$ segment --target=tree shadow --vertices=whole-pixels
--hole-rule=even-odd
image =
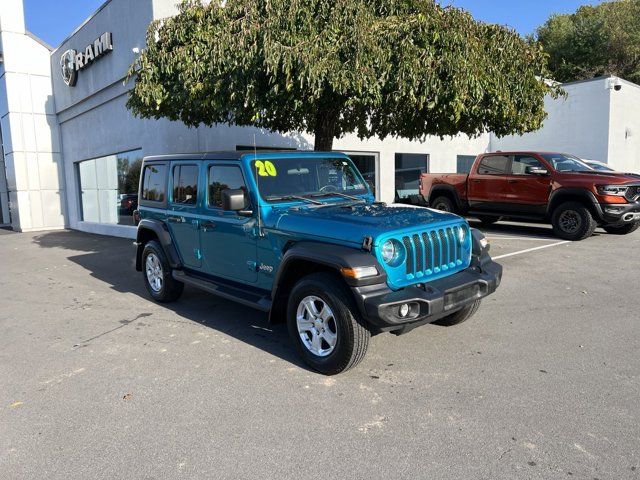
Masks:
[[[268,322],[267,314],[220,298],[197,289],[186,286],[182,297],[176,302],[162,305],[181,317],[233,337],[302,368],[309,370],[299,357],[292,344],[285,324],[272,324]],[[88,271],[91,276],[109,285],[112,290],[121,293],[134,293],[146,302],[152,301],[144,285],[142,274],[135,270],[135,249],[131,240],[73,231],[56,231],[35,236],[33,241],[42,248],[54,248],[68,250],[67,259]]]

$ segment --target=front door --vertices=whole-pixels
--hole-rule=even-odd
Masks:
[[[222,210],[222,191],[229,189],[242,189],[247,191],[245,181],[241,170],[238,164],[227,164],[216,162],[206,164],[207,176],[207,192],[204,211],[207,219],[202,221],[200,233],[203,257],[203,271],[214,276],[242,282],[255,283],[258,277],[256,260],[257,254],[256,219],[252,217],[244,217],[235,212]]]
[[[511,161],[511,157],[504,155],[491,155],[483,157],[476,171],[471,173],[468,180],[468,199],[471,210],[493,211],[491,210],[501,211],[506,201],[507,180],[506,177]]]
[[[167,212],[167,222],[173,239],[183,263],[187,268],[200,269],[202,265],[202,255],[200,247],[199,218],[198,212],[199,174],[199,165],[182,162],[173,162],[172,167],[172,173],[170,183],[170,197]]]
[[[511,204],[510,207],[514,213],[525,214],[542,214],[546,212],[546,208],[551,188],[551,179],[548,167],[535,157],[523,154],[514,156],[509,174],[507,177],[507,187],[506,200]],[[547,174],[531,173],[532,169],[547,170]]]

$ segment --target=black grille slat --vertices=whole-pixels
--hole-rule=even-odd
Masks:
[[[403,237],[403,243],[405,247],[407,253],[406,264],[406,271],[407,275],[414,274],[414,260],[413,249],[409,237]]]
[[[434,265],[433,259],[434,257],[432,243],[429,238],[427,234],[423,232],[422,235],[423,244],[425,249],[425,266],[426,270],[433,271]]]
[[[442,254],[441,263],[441,267],[444,266],[448,265],[449,262],[447,256],[448,258],[448,248],[447,243],[446,234],[444,230],[439,230],[438,235],[439,233],[439,237],[441,244],[441,256]]]
[[[456,260],[455,255],[455,239],[453,231],[451,228],[447,228],[448,245],[449,253],[449,263],[455,263]]]
[[[424,267],[423,250],[419,235],[415,234],[412,237],[415,248],[416,264],[416,271],[422,271],[426,268]]]
[[[437,268],[442,264],[441,253],[440,242],[438,236],[435,231],[431,231],[430,234],[433,246],[434,252],[434,267]]]

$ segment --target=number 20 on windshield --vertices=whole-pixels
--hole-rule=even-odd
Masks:
[[[272,162],[268,161],[256,161],[255,164],[257,172],[259,176],[264,177],[270,176],[273,177],[277,176],[277,171],[275,166]]]

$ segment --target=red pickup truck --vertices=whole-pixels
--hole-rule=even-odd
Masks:
[[[640,227],[640,176],[594,170],[578,158],[567,154],[539,152],[499,152],[478,155],[469,174],[422,174],[420,178],[420,193],[429,206],[435,209],[476,216],[484,223],[490,224],[502,219],[551,222],[557,236],[569,240],[581,240],[591,236],[597,226],[602,226],[607,232],[615,234],[629,234]]]

